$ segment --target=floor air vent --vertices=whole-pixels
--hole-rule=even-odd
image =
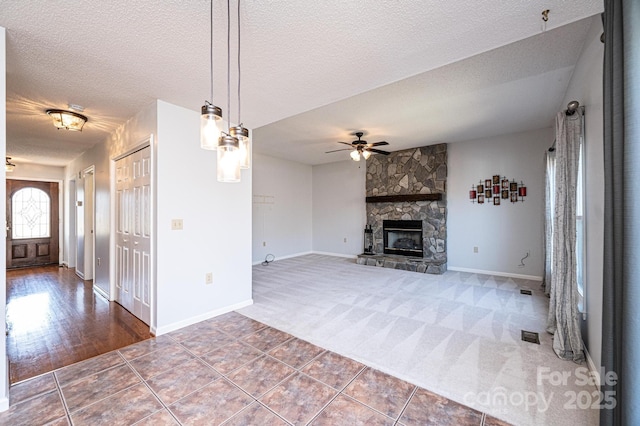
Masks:
[[[539,338],[539,334],[536,332],[521,330],[521,337],[522,341],[528,342],[531,343],[540,344]]]
[[[520,289],[520,294],[527,295],[532,295],[532,291],[530,290],[524,289]]]

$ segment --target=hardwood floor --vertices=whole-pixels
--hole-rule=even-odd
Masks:
[[[70,269],[53,265],[41,267],[7,270],[7,353],[10,365],[10,383],[16,383],[35,376],[150,338],[149,327],[116,303],[108,301],[93,291],[91,281],[83,281]]]

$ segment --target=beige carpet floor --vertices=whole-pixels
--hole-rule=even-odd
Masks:
[[[440,276],[355,264],[354,260],[323,255],[307,255],[253,267],[253,305],[239,310],[240,313],[439,394],[517,425],[598,425],[598,417],[596,388],[586,380],[586,366],[558,359],[552,349],[552,338],[545,331],[548,300],[541,291],[539,282],[470,273],[448,272]],[[521,341],[521,330],[539,332],[540,345]],[[534,295],[520,295],[520,288],[531,289]]]

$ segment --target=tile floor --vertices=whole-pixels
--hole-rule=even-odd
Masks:
[[[347,358],[326,350],[232,311],[227,314],[66,367],[12,386],[10,390],[11,408],[0,415],[0,424],[23,425],[195,425],[309,425],[507,425],[499,420]]]

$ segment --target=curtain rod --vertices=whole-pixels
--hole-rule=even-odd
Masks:
[[[567,109],[565,113],[567,116],[571,116],[577,111],[584,116],[585,111],[585,107],[580,105],[578,101],[572,100],[574,101],[570,101],[567,105]],[[555,150],[556,140],[554,139],[552,146],[548,148],[548,152],[554,152]]]

